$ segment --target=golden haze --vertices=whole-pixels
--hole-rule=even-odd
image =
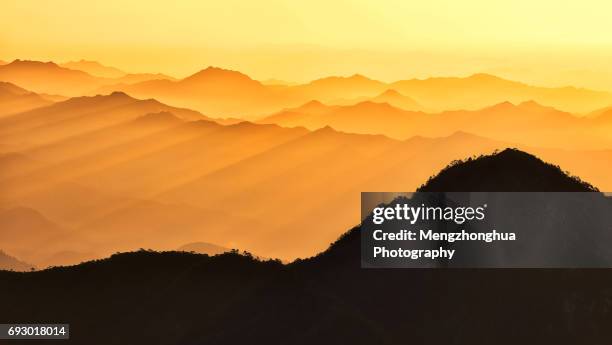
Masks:
[[[453,160],[512,147],[530,152],[605,190],[612,190],[612,66],[612,24],[607,17],[612,5],[603,1],[445,1],[411,2],[395,0],[367,1],[210,1],[145,2],[108,0],[97,4],[67,0],[2,2],[0,28],[0,250],[36,267],[69,264],[140,248],[163,250],[192,248],[213,254],[228,248],[246,249],[258,255],[290,260],[315,254],[359,221],[359,192],[364,191],[411,191]]]
[[[224,1],[179,0],[172,3],[153,1],[106,1],[95,4],[73,0],[51,0],[42,4],[37,1],[3,1],[1,19],[0,58],[8,61],[22,57],[63,62],[87,58],[136,72],[157,71],[181,78],[207,65],[221,66],[245,72],[258,79],[272,78],[301,82],[329,75],[349,75],[360,73],[385,81],[436,76],[466,76],[473,73],[484,72],[546,86],[572,85],[612,91],[612,69],[608,62],[612,56],[612,25],[606,15],[612,11],[610,2],[597,0],[575,1],[500,1],[470,0],[463,1],[439,0],[422,2],[391,0],[321,1],[294,2],[279,0],[268,0],[253,2],[236,0]]]
[[[154,73],[131,74],[92,62],[77,62],[63,65],[19,60],[0,67],[0,165],[0,217],[2,250],[38,266],[67,264],[137,248],[176,249],[202,242],[250,250],[261,256],[289,259],[313,255],[359,219],[359,192],[366,190],[413,190],[453,159],[515,146],[557,164],[601,188],[612,188],[609,170],[612,145],[611,95],[605,92],[572,88],[543,88],[480,73],[466,78],[437,78],[383,82],[356,75],[349,77],[328,77],[303,84],[262,83],[240,72],[210,67],[181,80]]]

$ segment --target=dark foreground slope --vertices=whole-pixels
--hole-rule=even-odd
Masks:
[[[360,269],[359,229],[354,227],[320,256],[286,265],[275,262],[259,262],[247,256],[229,253],[213,257],[198,254],[141,252],[116,255],[109,259],[68,268],[59,268],[30,273],[0,272],[0,322],[54,322],[71,324],[71,343],[79,344],[485,344],[605,344],[612,340],[612,270],[576,270]],[[454,165],[422,187],[422,190],[479,190],[482,181],[499,190],[525,190],[592,191],[591,187],[528,155],[515,151],[505,151],[497,155]],[[507,159],[517,158],[514,169],[530,171],[508,182]],[[458,179],[443,177],[463,174],[463,168],[482,178]],[[485,171],[478,170],[481,159],[492,160]],[[554,185],[532,184],[532,179],[543,181],[543,176]]]

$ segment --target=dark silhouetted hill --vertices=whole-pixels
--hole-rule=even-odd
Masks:
[[[551,165],[528,153],[514,149],[506,149],[500,152],[475,158],[454,161],[431,178],[416,191],[423,192],[451,192],[455,191],[476,192],[480,191],[511,192],[592,192],[598,190],[588,183],[567,174],[557,166]],[[340,237],[327,251],[319,255],[327,260],[331,260],[337,263],[348,260],[355,260],[360,256],[359,237],[359,227],[356,227]]]
[[[597,191],[596,188],[576,177],[569,176],[558,167],[544,162],[533,155],[514,149],[506,149],[496,154],[453,162],[419,188],[421,192],[483,191],[506,191],[519,192],[528,191],[551,192],[568,192]]]
[[[63,322],[71,324],[71,343],[105,344],[407,344],[603,344],[612,339],[612,329],[608,326],[612,320],[612,271],[605,269],[578,270],[554,269],[360,269],[359,227],[355,227],[319,256],[285,265],[275,261],[262,261],[232,252],[214,256],[180,252],[161,253],[144,251],[114,255],[108,259],[86,263],[76,266],[29,273],[0,272],[0,296],[12,296],[3,300],[0,322]],[[522,152],[512,150],[451,165],[420,189],[425,191],[439,188],[458,190],[526,190],[593,191],[592,187],[565,175],[558,169]],[[542,181],[543,175],[552,178],[553,182],[541,186],[531,180]],[[508,182],[510,166],[514,171],[525,170]],[[464,181],[454,176],[469,177]]]

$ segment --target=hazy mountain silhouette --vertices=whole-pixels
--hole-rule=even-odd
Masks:
[[[390,87],[402,93],[413,97],[433,109],[441,110],[456,109],[478,109],[489,105],[506,101],[517,103],[531,100],[570,112],[588,112],[600,107],[608,106],[611,100],[612,93],[603,92],[571,87],[551,88],[533,86],[500,78],[492,75],[480,73],[464,78],[451,77],[445,78],[436,78],[405,80],[391,83]]]
[[[112,83],[123,83],[127,84],[138,83],[147,81],[152,80],[169,80],[174,81],[178,79],[161,73],[129,73],[117,79]]]
[[[284,108],[294,107],[313,99],[332,104],[346,104],[347,100],[386,102],[404,109],[414,110],[427,109],[434,112],[456,109],[476,110],[494,104],[508,101],[516,104],[531,100],[570,112],[585,113],[611,105],[612,97],[610,93],[572,87],[549,88],[534,86],[481,73],[466,77],[441,77],[422,79],[402,80],[390,83],[374,80],[358,74],[348,77],[331,76],[298,85],[265,85],[239,72],[215,67],[209,67],[181,80],[157,73],[144,73],[128,74],[115,68],[101,65],[93,61],[79,61],[58,65],[52,62],[45,62],[16,60],[0,67],[0,80],[14,83],[38,93],[58,94],[72,96],[123,91],[140,98],[155,98],[163,102],[190,108],[219,117],[240,117],[252,119],[263,114],[276,112]],[[404,96],[390,95],[390,89]]]
[[[146,114],[140,117],[136,118],[133,122],[139,124],[147,125],[152,124],[159,124],[159,123],[163,124],[168,123],[175,124],[179,124],[183,122],[180,118],[176,116],[172,113],[168,111],[161,111],[159,112]]]
[[[305,84],[287,85],[268,85],[255,80],[240,72],[210,67],[181,80],[150,80],[131,84],[126,80],[119,83],[106,83],[96,92],[105,93],[116,91],[124,91],[136,97],[148,98],[152,97],[167,103],[191,108],[218,117],[238,117],[251,120],[267,113],[275,113],[282,109],[295,107],[314,99],[329,104],[346,105],[352,101],[357,102],[369,101],[388,103],[400,108],[410,110],[428,109],[433,112],[460,109],[476,110],[498,103],[509,101],[516,104],[531,100],[571,112],[587,112],[607,106],[612,102],[612,97],[610,93],[570,87],[556,88],[544,88],[507,80],[487,74],[477,74],[463,78],[436,78],[405,80],[389,83],[374,80],[358,74],[348,77],[335,76],[318,79]]]
[[[585,115],[585,117],[590,118],[595,118],[599,116],[612,110],[612,106],[608,106],[603,108],[595,110]]]
[[[416,111],[422,109],[422,106],[416,101],[410,97],[403,95],[395,90],[389,89],[377,96],[371,99],[372,102],[383,103],[387,103],[396,107],[406,110],[412,110]]]
[[[70,61],[62,64],[59,66],[74,70],[79,70],[87,73],[94,76],[106,78],[119,78],[125,76],[127,73],[118,69],[117,68],[103,65],[98,62],[85,60],[81,60],[77,61]]]
[[[387,103],[378,103],[370,101],[365,101],[354,105],[340,106],[325,106],[321,104],[316,108],[307,105],[277,113],[258,121],[258,123],[275,123],[279,125],[289,127],[302,126],[312,130],[328,126],[332,127],[338,130],[355,133],[370,134],[381,134],[404,140],[414,134],[428,135],[412,129],[425,120],[426,114],[407,111],[394,107]]]
[[[35,209],[63,227],[73,229],[72,241],[60,243],[52,251],[69,250],[78,252],[103,254],[135,248],[174,249],[183,244],[203,239],[232,248],[248,249],[260,255],[288,260],[321,250],[336,237],[338,229],[350,226],[359,216],[359,192],[363,190],[414,190],[435,171],[442,169],[449,160],[509,147],[521,147],[563,167],[603,188],[612,185],[606,166],[611,151],[568,151],[519,146],[515,143],[490,139],[461,132],[435,138],[417,137],[401,141],[382,136],[345,133],[326,127],[310,132],[302,128],[287,129],[278,126],[247,123],[224,125],[206,120],[192,121],[203,117],[197,113],[161,105],[157,102],[136,100],[124,94],[118,93],[109,96],[82,97],[0,120],[0,145],[20,152],[0,156],[0,177],[0,203]],[[314,101],[305,104],[300,108],[321,112],[338,108]],[[364,108],[385,109],[391,106],[367,103]],[[137,236],[139,232],[157,234],[155,238]],[[37,264],[47,258],[39,257],[28,261]],[[498,108],[519,108],[502,104]],[[205,212],[209,217],[198,216],[198,212]],[[121,237],[124,230],[126,235],[122,244]],[[320,195],[332,196],[321,200]],[[324,224],[317,220],[328,219]]]
[[[508,102],[504,102],[473,111],[460,110],[443,112],[434,114],[404,110],[387,103],[379,103],[367,101],[353,105],[333,106],[320,103],[316,106],[303,106],[289,109],[273,114],[258,121],[260,123],[274,123],[288,127],[302,126],[311,129],[315,129],[330,126],[338,130],[366,134],[382,134],[398,139],[405,139],[416,135],[427,136],[446,136],[458,131],[464,131],[499,140],[520,143],[526,145],[571,148],[612,148],[612,142],[602,128],[602,117],[590,118],[581,117],[530,101],[523,102],[517,105]]]
[[[58,94],[70,96],[75,96],[96,88],[103,84],[103,81],[85,72],[62,67],[52,62],[45,62],[21,60],[16,60],[8,64],[0,66],[0,80],[10,82],[38,93]]]
[[[106,86],[97,91],[104,93],[118,90],[126,92],[133,96],[147,98],[152,97],[163,102],[189,107],[217,117],[240,116],[250,116],[280,109],[281,105],[285,103],[284,96],[275,92],[273,88],[269,88],[257,81],[240,72],[214,67],[209,67],[181,80],[150,80],[128,85],[124,84]]]
[[[602,126],[599,128],[609,128],[612,124],[612,108],[608,108],[610,109],[605,109],[597,113],[597,115],[593,117],[591,117],[592,121],[599,126]]]
[[[423,108],[438,112],[448,110],[461,109],[476,110],[490,105],[507,101],[514,103],[519,103],[531,100],[570,112],[586,112],[609,105],[612,101],[612,93],[570,87],[550,88],[533,86],[518,82],[507,80],[489,74],[476,74],[471,76],[460,78],[456,77],[403,80],[390,83],[385,83],[357,75],[350,77],[330,77],[317,80],[310,83],[286,88],[286,92],[295,96],[316,99],[332,104],[339,99],[353,99],[361,97],[373,98],[387,90],[392,89],[417,101]]]
[[[270,124],[277,124],[286,127],[292,127],[301,126],[313,129],[324,127],[326,125],[320,126],[326,122],[317,119],[339,108],[339,106],[332,106],[326,105],[321,102],[316,100],[313,100],[294,108],[288,108],[259,120],[257,123]],[[317,125],[312,125],[313,121]]]
[[[337,105],[347,106],[365,102],[384,103],[391,105],[396,108],[411,111],[424,111],[424,107],[411,97],[406,96],[392,89],[387,89],[387,90],[373,97],[360,97],[352,99],[337,99],[330,102],[330,104]]]
[[[371,95],[372,96],[379,94],[385,91],[386,87],[385,83],[365,77],[366,76],[356,74],[349,77],[340,77],[334,76],[317,79],[306,84],[293,86],[290,91],[310,99],[328,100],[337,99],[348,99]]]
[[[145,114],[154,112],[167,111],[185,120],[199,120],[208,119],[206,116],[191,110],[172,107],[151,99],[143,100],[136,99],[120,92],[115,92],[109,95],[99,95],[91,97],[76,97],[44,107],[0,118],[0,141],[11,142],[20,150],[31,146],[50,142],[64,136],[69,136],[134,119]]]
[[[60,66],[71,69],[83,71],[93,76],[108,79],[105,83],[114,85],[123,83],[128,84],[141,82],[151,80],[176,80],[175,78],[161,73],[128,73],[114,67],[103,65],[95,61],[79,60],[81,61],[73,61],[61,64]]]
[[[46,253],[27,253],[37,258],[18,256],[38,265],[54,252],[65,251],[105,254],[141,246],[159,249],[173,249],[185,243],[204,239],[230,247],[246,248],[264,256],[290,259],[320,250],[337,235],[337,229],[349,226],[358,215],[359,190],[412,190],[451,159],[511,147],[522,147],[604,188],[612,182],[605,168],[611,151],[566,151],[522,146],[510,141],[494,140],[457,131],[435,138],[416,136],[402,142],[379,135],[349,134],[325,127],[310,132],[302,128],[287,129],[274,125],[246,123],[223,125],[210,121],[195,111],[167,106],[154,100],[139,100],[117,91],[111,95],[75,98],[0,119],[0,203],[7,207],[23,207],[36,210],[60,227],[73,230],[70,240],[64,238]],[[416,122],[433,115],[405,111],[383,103],[365,102],[352,106],[337,106],[311,101],[285,112],[305,112],[321,118],[338,118],[337,124],[347,123],[347,130],[358,131],[350,122],[367,129],[370,120],[380,112],[379,120],[393,130],[401,127],[393,125],[407,117]],[[517,104],[503,103],[475,112],[446,112],[445,124],[475,119],[485,127],[490,118],[516,119],[502,129],[506,132],[536,118],[550,128],[555,121],[575,121],[576,117],[533,102]],[[199,79],[227,73],[220,70],[193,77]],[[237,210],[224,215],[227,221],[215,216],[216,210]],[[158,234],[158,238],[138,237],[138,231]],[[248,236],[232,230],[251,228]],[[120,238],[124,230],[129,240],[122,244]],[[249,82],[245,76],[236,75],[236,80]],[[182,231],[173,239],[178,222]],[[319,225],[318,218],[328,218],[328,222]],[[197,217],[198,212],[209,214],[207,218]],[[319,195],[333,195],[322,200]],[[571,142],[571,136],[562,139]]]
[[[81,263],[93,260],[100,257],[100,255],[96,253],[88,252],[80,252],[72,250],[60,250],[56,252],[51,252],[49,255],[41,257],[43,258],[38,261],[39,268],[43,268],[75,265]]]
[[[54,162],[87,154],[110,147],[117,146],[142,137],[177,127],[184,124],[185,120],[181,119],[169,111],[161,111],[159,112],[149,113],[121,123],[82,133],[73,133],[56,141],[24,151],[25,155],[49,162]]]
[[[300,106],[295,108],[285,109],[286,112],[302,113],[307,114],[322,115],[330,112],[340,107],[336,106],[323,104],[321,101],[313,100],[303,104]],[[281,110],[280,114],[284,113]]]
[[[158,73],[126,73],[112,67],[104,66],[94,61],[77,61],[59,65],[53,62],[45,62],[25,60],[14,60],[13,62],[0,66],[0,81],[9,82],[20,86],[44,96],[47,100],[58,101],[64,100],[66,98],[54,95],[71,96],[80,96],[101,93],[95,91],[107,85],[118,85],[108,89],[112,90],[104,93],[120,90],[122,85],[153,80],[175,80],[172,77]]]
[[[181,84],[190,85],[200,88],[214,88],[214,84],[229,85],[236,87],[258,89],[262,84],[259,82],[252,79],[246,75],[239,72],[211,66],[181,80]]]
[[[32,265],[24,262],[23,262],[18,259],[11,256],[1,250],[0,251],[0,270],[15,271],[28,271],[36,267]]]
[[[193,242],[181,246],[176,250],[180,251],[197,253],[199,254],[216,255],[231,251],[231,249],[213,244],[205,242]]]
[[[117,251],[128,251],[134,248],[151,248],[159,250],[173,250],[196,238],[206,237],[216,242],[227,241],[228,233],[237,238],[246,236],[252,228],[262,228],[252,219],[238,216],[228,211],[211,210],[183,204],[162,203],[155,201],[132,201],[116,205],[105,214],[79,226],[75,234],[75,242],[82,239],[91,244],[89,248],[105,256]]]
[[[7,82],[0,82],[0,117],[29,110],[40,107],[52,104],[53,102],[44,97]]]
[[[41,322],[45,320],[60,320],[71,323],[71,340],[76,343],[105,344],[133,343],[146,344],[181,344],[187,342],[214,344],[258,343],[327,344],[349,343],[362,344],[404,344],[408,342],[435,344],[464,343],[481,344],[553,343],[558,344],[597,343],[612,336],[608,321],[612,312],[606,303],[612,296],[607,287],[612,281],[609,270],[477,269],[361,269],[359,231],[357,226],[344,235],[324,252],[312,258],[285,265],[273,261],[263,262],[233,253],[211,256],[173,252],[159,253],[144,251],[115,255],[108,259],[70,267],[23,274],[0,271],[0,293],[13,296],[4,303],[0,322]],[[543,190],[531,180],[531,176],[557,176],[544,190],[557,187],[559,191],[592,191],[589,187],[531,156],[517,151],[508,150],[498,154],[456,164],[431,180],[436,186],[427,184],[420,189],[482,190],[481,179],[456,180],[448,171],[462,176],[464,168],[480,176],[500,177],[494,190]],[[509,182],[505,168],[514,163],[526,172]],[[99,327],[100,322],[113,327],[113,334]],[[171,321],[174,326],[170,329],[164,326]]]
[[[289,87],[285,91],[311,99],[316,99],[329,103],[341,99],[353,99],[361,97],[373,98],[389,89],[416,100],[424,107],[433,111],[440,111],[458,109],[479,109],[489,105],[508,101],[516,103],[532,100],[571,112],[588,112],[600,107],[608,106],[612,100],[610,93],[570,87],[552,88],[538,87],[504,79],[492,75],[480,73],[465,77],[435,77],[424,79],[401,80],[390,83],[384,83],[359,75],[348,77],[329,77],[316,80],[306,84]]]
[[[48,254],[56,245],[60,244],[60,239],[66,234],[66,230],[46,217],[36,210],[24,207],[12,207],[0,209],[0,243],[2,243],[2,249],[24,260],[37,264],[37,259],[41,256]]]

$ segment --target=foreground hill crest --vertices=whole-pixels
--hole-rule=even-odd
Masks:
[[[526,191],[553,192],[573,192],[598,191],[597,188],[575,176],[571,176],[569,172],[564,172],[560,167],[547,163],[528,153],[515,149],[509,148],[502,151],[489,155],[455,161],[442,170],[436,175],[432,177],[417,190],[424,192],[437,191],[441,192],[452,191],[484,191],[506,191],[521,192]]]

